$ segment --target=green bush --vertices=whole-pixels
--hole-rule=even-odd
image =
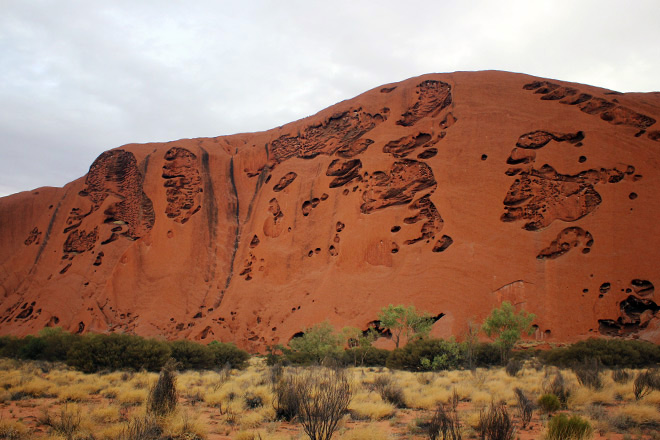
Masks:
[[[20,357],[19,353],[23,344],[23,340],[13,336],[0,336],[0,357],[3,357],[16,359]]]
[[[538,400],[538,405],[540,410],[546,413],[552,413],[558,411],[561,407],[561,403],[558,398],[558,397],[553,394],[545,394],[540,396]]]
[[[548,422],[548,430],[546,436],[546,440],[582,440],[590,438],[594,432],[589,422],[576,415],[569,418],[566,414],[557,414]]]
[[[381,366],[385,366],[388,357],[391,351],[372,347],[357,347],[346,349],[343,353],[341,359],[343,365],[350,366],[364,366],[368,367]]]
[[[171,356],[177,363],[177,369],[181,370],[200,369],[212,369],[215,365],[215,358],[213,352],[205,345],[186,340],[178,340],[167,343],[171,350]]]
[[[597,339],[593,338],[564,347],[558,348],[539,353],[540,358],[544,363],[558,366],[567,367],[583,362],[585,359],[598,358],[603,366],[613,368],[636,368],[654,365],[660,362],[660,346],[652,343],[638,340],[610,339]]]
[[[240,349],[231,343],[225,343],[214,341],[207,346],[213,355],[215,367],[223,367],[228,364],[233,368],[242,369],[247,366],[247,362],[250,356],[248,352]]]
[[[131,369],[136,370],[144,369],[152,371],[160,370],[170,356],[171,351],[166,343],[150,339],[145,339],[137,336],[121,334],[88,334],[83,336],[73,344],[67,355],[67,363],[72,366],[84,372],[90,373],[105,370]]]
[[[59,328],[43,328],[37,336],[29,335],[23,338],[18,338],[11,336],[6,336],[0,337],[0,356],[18,359],[41,360],[54,362],[59,361],[66,362],[68,349],[81,337],[67,332]]]
[[[320,364],[328,360],[340,361],[343,351],[342,347],[344,343],[343,337],[327,320],[304,330],[303,336],[296,337],[289,341],[289,348],[282,348],[284,355],[291,363],[307,365],[312,364]]]
[[[464,363],[464,359],[460,345],[456,342],[439,339],[420,339],[409,343],[405,347],[393,350],[388,357],[386,364],[388,368],[395,369],[401,369],[413,371],[426,371],[452,369],[460,366]]]

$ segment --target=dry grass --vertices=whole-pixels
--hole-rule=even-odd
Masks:
[[[465,438],[477,435],[480,410],[495,402],[505,401],[511,414],[516,414],[514,388],[519,387],[535,402],[543,392],[543,383],[554,376],[555,368],[541,370],[525,367],[514,377],[510,377],[500,368],[475,371],[445,371],[433,373],[416,373],[369,368],[348,369],[353,395],[349,408],[350,416],[342,420],[343,426],[333,438],[344,440],[407,438],[422,439],[425,435],[420,427],[430,418],[437,405],[448,401],[455,389],[460,399],[459,414]],[[157,374],[144,372],[132,373],[118,372],[88,375],[62,368],[43,371],[32,364],[0,361],[0,438],[33,439],[66,439],[66,435],[51,426],[62,424],[62,408],[66,409],[64,417],[72,416],[76,426],[74,438],[92,437],[97,440],[122,440],[128,421],[145,417],[148,389],[156,382]],[[175,439],[244,439],[303,440],[305,436],[298,422],[284,423],[276,420],[268,367],[254,360],[246,370],[227,372],[188,372],[176,374],[180,398],[178,409],[173,415],[157,420],[163,435]],[[567,385],[573,389],[568,404],[570,412],[590,420],[598,432],[607,437],[609,433],[637,431],[647,436],[660,429],[660,391],[654,391],[635,402],[632,382],[615,383],[609,374],[603,374],[604,387],[599,392],[580,386],[573,372],[562,370]],[[403,390],[404,408],[382,400],[374,386],[383,376]],[[537,414],[532,424],[536,430],[530,438],[540,438],[547,423],[547,416]],[[44,410],[49,412],[51,427],[25,414],[38,414]]]

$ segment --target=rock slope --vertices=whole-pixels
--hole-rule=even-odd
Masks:
[[[660,342],[660,308],[654,289],[660,282],[658,218],[660,211],[660,93],[619,93],[593,87],[494,71],[427,75],[382,86],[296,122],[266,132],[125,146],[102,153],[83,177],[61,188],[44,188],[0,198],[0,334],[31,334],[46,326],[60,326],[74,332],[131,332],[146,336],[231,341],[252,351],[286,341],[307,327],[326,319],[336,326],[353,325],[367,330],[387,304],[413,304],[437,317],[432,334],[444,337],[464,334],[470,321],[479,322],[504,299],[536,314],[534,340],[571,341],[599,335],[640,338]]]

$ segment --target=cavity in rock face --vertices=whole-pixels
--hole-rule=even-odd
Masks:
[[[105,152],[100,155],[91,166],[85,181],[85,189],[78,194],[82,197],[87,198],[91,203],[91,209],[86,213],[79,215],[73,214],[78,223],[73,223],[73,228],[78,227],[84,218],[101,207],[108,196],[116,196],[120,201],[110,204],[103,213],[106,217],[104,223],[113,223],[122,226],[120,235],[135,240],[141,237],[153,228],[155,220],[155,215],[152,202],[143,191],[143,176],[139,170],[133,153],[119,149]]]
[[[548,164],[535,168],[536,155],[534,151],[547,145],[551,141],[564,142],[579,142],[585,138],[582,132],[563,134],[544,131],[534,131],[521,136],[506,163],[515,166],[506,171],[507,176],[518,176],[507,193],[503,202],[505,211],[501,218],[503,222],[526,220],[525,229],[533,231],[543,229],[556,220],[575,221],[594,211],[602,200],[600,194],[595,190],[594,185],[604,183],[617,183],[627,176],[626,172],[614,168],[610,169],[602,168],[583,171],[575,175],[561,174]]]
[[[540,94],[542,100],[557,101],[564,104],[575,106],[585,113],[598,116],[603,120],[615,125],[622,125],[634,127],[645,130],[656,122],[654,118],[640,113],[611,101],[584,93],[580,93],[579,90],[571,87],[566,87],[546,81],[536,81],[522,86],[526,90],[533,90],[535,94]]]
[[[332,188],[340,187],[347,184],[356,179],[361,180],[360,171],[362,167],[362,163],[360,159],[355,159],[343,161],[336,159],[330,163],[325,175],[336,177],[330,182],[329,187]]]
[[[537,256],[538,259],[554,259],[566,254],[566,253],[575,248],[582,248],[580,253],[585,254],[589,253],[594,241],[592,235],[587,231],[578,227],[569,227],[564,229],[558,234],[556,239],[547,247],[540,252]]]
[[[411,126],[421,119],[429,115],[434,116],[452,103],[451,86],[444,82],[433,80],[425,80],[416,87],[417,100],[407,111],[403,113],[401,118],[396,124],[406,126]]]
[[[201,209],[201,197],[200,193],[203,191],[201,179],[199,171],[199,163],[195,154],[186,149],[178,147],[173,147],[165,153],[165,164],[163,168],[162,176],[165,181],[164,185],[166,189],[167,201],[166,213],[167,217],[179,223],[185,223],[196,213]]]
[[[273,163],[280,163],[293,157],[308,159],[313,158],[320,154],[331,155],[339,151],[346,156],[352,156],[355,150],[364,150],[371,143],[359,141],[362,136],[386,120],[389,110],[383,109],[380,113],[372,114],[365,112],[360,108],[355,108],[337,113],[321,123],[309,126],[303,132],[296,136],[286,135],[281,136],[273,141],[270,146]]]
[[[410,203],[417,193],[424,191],[431,193],[436,188],[437,184],[430,167],[424,163],[412,160],[403,160],[394,163],[388,173],[382,172],[374,173],[374,181],[373,186],[363,193],[363,203],[360,208],[363,213],[367,214],[386,207]]]
[[[297,175],[295,172],[289,172],[280,179],[277,184],[273,187],[273,191],[278,192],[282,191],[283,190],[287,187],[296,179]]]

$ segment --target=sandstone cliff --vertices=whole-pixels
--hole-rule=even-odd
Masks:
[[[465,333],[468,321],[480,321],[504,299],[536,314],[536,340],[571,341],[597,335],[636,337],[660,342],[660,314],[654,286],[660,282],[658,217],[660,213],[660,93],[624,93],[499,71],[426,75],[382,86],[296,122],[266,132],[125,146],[101,154],[83,177],[61,188],[44,188],[0,198],[0,333],[25,335],[46,326],[60,326],[74,332],[132,332],[146,336],[232,341],[249,350],[263,350],[266,345],[284,343],[304,328],[326,319],[337,326],[351,325],[366,329],[386,304],[413,304],[437,317],[432,334],[444,337]]]

